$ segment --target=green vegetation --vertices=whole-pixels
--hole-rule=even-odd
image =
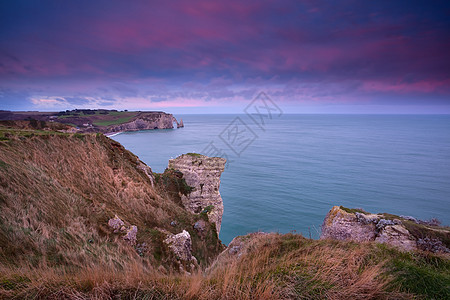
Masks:
[[[362,209],[354,208],[352,209],[341,206],[340,205],[340,209],[343,210],[348,213],[357,213],[355,212],[366,214],[368,213]]]
[[[441,241],[448,248],[450,248],[450,227],[446,226],[434,226],[423,224],[419,224],[413,221],[405,219],[399,216],[386,213],[382,213],[383,218],[391,220],[397,219],[402,221],[402,223],[406,228],[415,238],[420,239],[426,238],[437,239]]]
[[[192,156],[195,157],[202,157],[202,155],[197,153],[187,153],[186,155]]]
[[[8,164],[1,160],[0,161],[0,168],[7,169],[8,168]]]
[[[65,123],[68,118],[69,121],[76,122],[80,126],[85,123],[92,124],[96,126],[105,126],[116,125],[128,122],[132,120],[139,112],[134,112],[111,110],[93,110],[85,109],[81,110],[78,109],[74,110],[66,111],[58,113],[58,120]]]
[[[181,204],[181,200],[179,194],[187,195],[193,191],[195,188],[188,185],[183,177],[183,175],[180,171],[171,168],[167,168],[162,174],[154,173],[156,183],[160,186],[160,189],[164,191],[176,202]]]
[[[128,115],[130,116],[121,117],[110,120],[105,120],[97,121],[93,122],[94,125],[101,126],[105,126],[116,125],[128,122],[135,116],[133,115]],[[129,114],[127,113],[122,113],[125,114]]]
[[[397,289],[401,291],[420,295],[427,299],[450,299],[450,260],[445,256],[434,255],[430,253],[424,252],[407,253],[399,251],[382,244],[376,244],[380,251],[376,253],[378,260],[386,260],[385,276],[390,275],[394,277],[390,284],[391,289]]]

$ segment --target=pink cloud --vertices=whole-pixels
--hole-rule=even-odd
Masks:
[[[396,82],[374,81],[364,81],[361,90],[368,92],[393,92],[402,94],[413,93],[423,93],[448,92],[450,85],[450,79],[439,81],[422,81],[410,83],[402,82],[400,81]]]

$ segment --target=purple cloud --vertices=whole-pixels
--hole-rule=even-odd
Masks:
[[[0,3],[0,89],[12,91],[19,107],[49,103],[60,107],[75,105],[124,106],[128,104],[144,108],[160,105],[171,107],[226,105],[242,107],[241,102],[249,100],[262,90],[290,105],[339,103],[346,104],[405,104],[411,103],[427,105],[438,104],[450,105],[450,5],[444,2],[431,4],[425,1],[363,3],[359,1],[286,1],[282,4],[274,1],[233,1],[224,2],[212,1],[172,1],[163,3],[108,1],[65,3],[54,1],[29,2],[25,1]],[[11,100],[0,99],[0,107],[15,107]],[[35,99],[56,99],[60,97],[66,101],[39,101]],[[24,95],[20,101],[16,95]]]

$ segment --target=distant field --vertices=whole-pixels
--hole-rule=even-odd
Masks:
[[[108,112],[107,114],[103,113],[100,113],[100,111],[96,111],[93,113],[86,114],[82,112],[69,114],[58,116],[59,120],[69,119],[74,121],[76,123],[90,123],[96,126],[105,126],[116,125],[128,122],[139,113],[137,112],[130,112],[122,111],[124,112],[114,111]]]
[[[135,112],[112,112],[107,115],[100,115],[98,116],[102,119],[97,119],[93,120],[93,124],[97,126],[105,126],[116,125],[128,122],[134,117],[138,114]]]
[[[104,120],[94,121],[93,124],[97,126],[105,126],[116,125],[128,122],[134,117],[134,114],[130,116],[121,117],[116,119],[110,120]]]

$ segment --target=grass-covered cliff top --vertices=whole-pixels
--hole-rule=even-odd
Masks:
[[[164,174],[155,174],[153,186],[139,159],[116,142],[100,134],[73,134],[40,129],[35,130],[25,124],[20,129],[0,125],[0,132],[4,138],[0,138],[0,298],[63,299],[304,299],[450,299],[450,263],[447,255],[423,252],[405,253],[382,245],[326,240],[313,240],[292,234],[250,235],[242,238],[244,244],[237,248],[231,247],[211,265],[223,248],[211,224],[205,227],[207,232],[200,235],[192,225],[199,220],[208,221],[206,214],[193,215],[184,209],[180,200],[181,195],[189,190],[180,173],[169,168]],[[191,274],[180,273],[175,266],[176,259],[162,241],[166,233],[178,233],[186,229],[192,237],[193,254],[199,261],[200,267]],[[116,214],[129,225],[136,225],[138,229],[136,246],[127,244],[106,225]]]
[[[173,255],[162,241],[166,234],[176,234],[185,229],[191,234],[193,253],[198,259],[200,265],[205,265],[223,249],[216,235],[208,233],[215,228],[210,225],[204,230],[212,237],[206,243],[194,229],[193,224],[202,217],[187,212],[161,185],[152,186],[150,177],[142,170],[142,162],[118,143],[100,134],[63,133],[49,130],[32,130],[28,128],[11,128],[7,126],[0,127],[0,220],[0,278],[5,273],[23,268],[46,268],[77,272],[94,266],[118,271],[137,264],[144,268],[163,268],[166,272],[176,269]],[[136,245],[130,246],[123,242],[121,236],[113,232],[108,226],[108,219],[118,215],[128,225],[135,225],[138,229]]]
[[[39,268],[1,269],[0,284],[0,295],[30,298],[108,299],[112,298],[131,299],[380,299],[449,299],[450,262],[447,258],[427,253],[404,253],[388,247],[371,243],[358,244],[352,242],[313,240],[295,234],[269,234],[244,237],[246,244],[240,256],[221,257],[213,268],[191,274],[169,274],[140,263],[128,264],[119,270],[113,264],[106,266],[92,264],[77,272],[49,267]]]
[[[86,131],[90,130],[91,132],[96,131],[101,132],[110,126],[127,123],[139,118],[151,121],[155,120],[162,115],[169,115],[165,113],[157,111],[123,111],[100,109],[75,109],[58,112],[22,112],[0,111],[0,120],[21,121],[43,122],[60,123],[80,128],[82,130]]]
[[[415,219],[414,217],[408,216],[401,216],[388,213],[378,213],[376,215],[383,219],[393,221],[398,219],[408,231],[417,239],[426,239],[438,240],[442,242],[444,246],[450,249],[450,226],[443,226],[439,220],[435,219],[427,220],[428,221]],[[369,214],[368,212],[362,209],[356,208],[348,208],[341,206],[339,208],[345,212],[354,214],[356,213]]]

